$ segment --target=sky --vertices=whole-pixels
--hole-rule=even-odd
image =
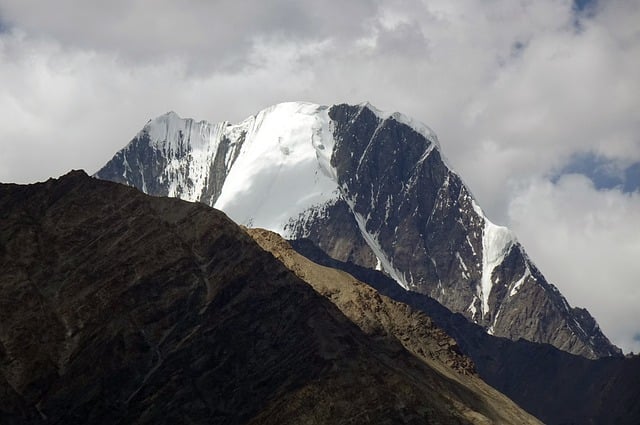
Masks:
[[[640,352],[640,5],[637,0],[441,0],[259,1],[143,0],[82,1],[0,0],[0,182],[37,182],[79,168],[95,173],[151,119],[170,110],[198,120],[237,122],[273,104],[286,101],[307,101],[324,104],[370,102],[381,110],[402,112],[429,125],[438,135],[445,157],[462,177],[492,221],[510,227],[549,281],[559,287],[571,305],[585,307],[595,316],[607,336],[626,351]]]

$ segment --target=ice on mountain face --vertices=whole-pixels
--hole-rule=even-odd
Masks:
[[[478,298],[475,296],[474,296],[472,301],[468,308],[467,309],[471,314],[471,318],[476,322],[475,316],[476,316],[477,311],[475,305],[476,302]]]
[[[338,197],[338,187],[336,181],[336,171],[329,165],[334,143],[327,107],[306,103],[283,103],[260,112],[247,128],[246,139],[237,158],[226,179],[221,193],[214,206],[222,210],[238,223],[269,229],[286,236],[286,227],[292,217],[296,217],[314,206],[322,205]]]
[[[388,274],[404,289],[408,290],[410,287],[404,274],[399,271],[394,267],[392,261],[387,256],[379,243],[377,234],[373,234],[368,231],[366,225],[367,221],[365,217],[355,211],[353,200],[345,199],[351,210],[358,225],[360,232],[367,243],[380,263],[382,269]]]
[[[214,159],[227,123],[213,125],[205,121],[196,122],[192,119],[182,119],[174,112],[169,112],[149,122],[142,131],[154,148],[161,153],[168,162],[163,176],[169,184],[167,196],[176,197],[190,201],[199,201],[207,182],[211,164]]]
[[[487,333],[490,335],[494,335],[494,330],[501,312],[502,311],[501,307],[497,312],[493,321],[491,325],[487,330]]]
[[[462,270],[461,271],[461,278],[465,280],[469,279],[468,267],[466,265],[459,252],[456,252],[455,255],[459,263]]]
[[[194,149],[201,149],[206,148],[210,141],[213,125],[205,121],[196,122],[192,119],[182,119],[173,111],[165,114],[149,122],[144,129],[149,137],[151,143],[159,148],[167,150],[177,150],[182,148],[186,142]]]
[[[333,138],[333,133],[332,122],[328,114],[328,108],[324,107],[318,107],[315,117],[315,121],[312,130],[312,144],[316,152],[316,156],[322,172],[337,184],[338,179],[336,170],[331,164],[331,157],[335,146],[335,142]]]
[[[489,312],[489,297],[494,283],[492,275],[495,268],[501,264],[515,242],[515,238],[511,231],[505,227],[496,225],[487,219],[479,206],[472,199],[472,205],[475,212],[484,219],[484,224],[482,242],[482,272],[481,281],[477,288],[477,292],[482,302],[481,307],[482,318]]]

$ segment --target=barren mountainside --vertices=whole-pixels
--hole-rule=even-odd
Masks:
[[[520,406],[549,425],[634,425],[640,422],[640,355],[624,357],[609,357],[593,360],[567,353],[550,345],[530,342],[523,339],[516,341],[490,335],[458,313],[453,313],[428,296],[400,288],[392,279],[380,272],[358,266],[351,262],[340,262],[330,257],[308,240],[290,241],[291,246],[303,256],[331,269],[344,270],[373,288],[381,295],[410,306],[412,310],[424,312],[434,324],[456,340],[458,350],[472,359],[476,370],[482,379],[517,402]]]
[[[455,340],[438,327],[428,315],[421,311],[380,294],[373,288],[357,280],[351,275],[340,270],[321,266],[299,254],[284,240],[277,234],[261,229],[248,229],[248,233],[266,250],[270,252],[288,268],[334,304],[367,334],[377,338],[390,338],[398,341],[409,351],[445,376],[482,395],[487,404],[494,406],[502,417],[495,420],[499,423],[525,423],[530,419],[520,416],[519,410],[504,396],[478,378],[473,362],[461,352]]]
[[[131,188],[90,178],[82,172],[73,172],[59,179],[32,185],[0,185],[0,371],[0,419],[3,424],[88,423],[229,423],[282,424],[293,423],[538,423],[508,400],[491,391],[491,397],[464,380],[477,378],[445,368],[441,355],[451,353],[460,372],[468,371],[468,362],[458,353],[428,349],[438,367],[407,350],[398,339],[366,330],[259,246],[248,234],[221,213],[201,204],[147,196]],[[417,331],[428,340],[435,331],[421,328]],[[417,324],[429,322],[423,315],[416,315]],[[386,301],[376,306],[386,309],[391,305]]]
[[[621,355],[621,351],[608,340],[588,311],[572,307],[552,283],[547,282],[510,230],[489,221],[458,175],[445,162],[436,135],[427,127],[399,113],[387,114],[368,104],[323,106],[303,103],[287,103],[270,107],[238,124],[197,122],[170,113],[150,121],[133,140],[96,173],[99,178],[124,183],[156,196],[171,196],[205,203],[223,210],[238,223],[251,227],[264,227],[290,239],[307,238],[334,259],[384,271],[403,288],[425,294],[481,326],[488,334],[551,344],[565,351],[591,358]]]

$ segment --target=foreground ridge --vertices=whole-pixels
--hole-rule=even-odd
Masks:
[[[261,248],[245,232],[222,213],[203,205],[173,199],[149,197],[131,188],[91,178],[82,172],[73,172],[61,178],[33,185],[0,185],[0,267],[0,416],[3,424],[88,423],[296,424],[301,423],[425,423],[478,424],[496,422],[539,423],[506,398],[494,397],[493,404],[471,386],[460,384],[467,377],[441,366],[438,371],[406,350],[396,339],[375,337],[362,331],[336,307]]]

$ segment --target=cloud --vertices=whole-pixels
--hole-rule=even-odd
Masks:
[[[179,1],[18,1],[0,0],[0,116],[0,181],[30,182],[59,175],[74,167],[95,171],[135,135],[148,119],[170,110],[198,119],[238,121],[274,103],[290,100],[306,100],[325,104],[370,101],[381,109],[401,111],[426,123],[437,132],[449,162],[460,173],[492,220],[526,230],[538,224],[534,215],[513,213],[516,204],[535,195],[549,204],[549,211],[561,211],[565,206],[558,194],[564,174],[581,172],[597,181],[597,175],[574,167],[577,156],[589,153],[603,163],[625,172],[625,182],[635,180],[640,159],[640,79],[639,5],[635,0],[586,1],[550,0],[444,1],[369,0],[312,2],[280,0],[268,3]],[[596,208],[602,194],[595,188],[583,191],[586,208]],[[621,215],[619,227],[640,228],[636,215]],[[629,253],[611,243],[609,248],[631,263]],[[613,228],[601,231],[602,239],[618,237]],[[596,312],[598,319],[605,321],[606,312]],[[600,283],[591,278],[583,287]],[[552,279],[564,291],[562,279]],[[582,303],[593,312],[594,305]]]
[[[0,9],[8,22],[36,37],[50,37],[64,45],[80,49],[97,50],[115,53],[125,60],[135,63],[179,58],[190,71],[198,73],[227,68],[239,69],[251,48],[254,37],[279,35],[288,39],[311,39],[348,36],[359,29],[359,25],[375,12],[375,2],[368,0],[355,0],[347,3],[330,0],[323,2],[293,2],[286,0],[276,0],[268,2],[242,2],[223,0],[213,2],[158,0],[151,3],[144,0],[87,1],[63,0],[54,2],[38,1],[0,1]]]
[[[147,120],[170,110],[177,110],[181,115],[216,121],[237,121],[284,98],[299,96],[306,89],[309,78],[307,70],[300,68],[292,75],[291,70],[303,66],[305,58],[324,48],[322,43],[318,44],[257,40],[242,72],[213,74],[205,77],[193,78],[183,63],[173,60],[124,66],[117,56],[66,48],[54,41],[35,41],[21,35],[2,38],[0,45],[0,60],[7,65],[0,68],[0,80],[13,82],[0,91],[0,124],[4,154],[0,158],[0,181],[28,182],[62,174],[72,168],[85,168],[90,172],[95,171],[140,130]],[[272,85],[273,80],[287,82],[286,87]]]
[[[543,180],[532,181],[520,194],[512,199],[508,210],[512,228],[531,257],[551,283],[556,283],[572,305],[586,306],[598,321],[606,335],[627,350],[640,351],[640,342],[633,338],[640,330],[640,285],[637,280],[640,275],[640,263],[634,259],[640,258],[640,240],[637,229],[640,222],[640,193],[623,193],[620,189],[597,190],[590,179],[582,175],[569,174],[561,177],[556,184]]]

